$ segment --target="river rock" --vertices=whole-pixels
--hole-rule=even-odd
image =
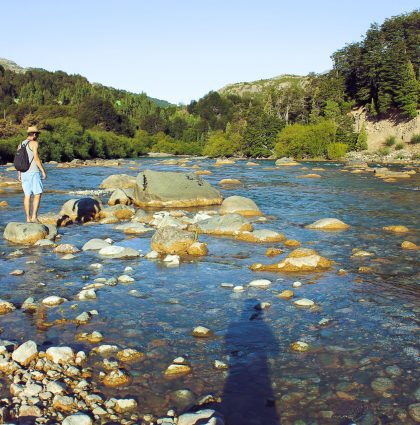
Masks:
[[[294,294],[292,290],[283,290],[280,294],[276,295],[280,298],[284,299],[288,299],[293,298]]]
[[[136,184],[136,179],[134,176],[130,176],[126,174],[115,174],[109,176],[103,180],[99,187],[102,189],[122,189],[135,188]]]
[[[57,245],[52,240],[48,239],[40,239],[33,245],[43,247],[54,247]]]
[[[117,204],[113,206],[105,208],[101,211],[101,219],[102,217],[101,223],[104,223],[104,219],[116,219],[121,220],[128,219],[132,218],[135,213],[135,211],[133,207],[126,205]],[[118,221],[107,221],[109,222],[104,224],[107,224],[116,222]]]
[[[164,228],[157,229],[151,240],[151,248],[159,253],[170,254],[187,254],[190,246],[195,242],[193,234],[189,232],[171,227],[162,227]]]
[[[420,248],[414,243],[409,241],[405,241],[403,242],[402,242],[401,246],[403,249],[412,250],[417,250]]]
[[[350,226],[340,220],[333,218],[324,218],[306,226],[305,227],[309,229],[324,230],[333,230],[331,231],[340,230],[347,230]]]
[[[249,242],[260,243],[271,243],[284,241],[286,239],[284,235],[280,233],[271,230],[263,229],[259,229],[251,232],[240,232],[236,237],[237,241],[238,240]]]
[[[208,247],[206,243],[198,242],[199,241],[195,242],[189,246],[187,252],[189,255],[196,256],[204,256],[208,254]]]
[[[191,372],[191,368],[189,365],[179,364],[171,364],[165,371],[165,375],[168,376],[184,374],[187,374]]]
[[[193,336],[201,338],[206,338],[212,336],[212,331],[209,329],[203,326],[198,326],[193,329],[192,334]]]
[[[241,183],[241,181],[237,179],[223,179],[219,181],[219,185],[240,185]]]
[[[385,226],[384,225],[383,230],[396,233],[405,233],[409,232],[409,230],[406,226],[400,225],[394,225],[390,226]]]
[[[83,251],[94,250],[99,250],[106,247],[109,247],[110,245],[108,242],[102,239],[94,238],[95,239],[91,239],[83,245],[82,249]]]
[[[114,410],[118,413],[122,413],[131,412],[137,409],[138,405],[136,400],[134,399],[114,399],[115,403]]]
[[[146,228],[144,224],[136,222],[132,222],[128,223],[125,223],[114,226],[114,229],[117,230],[122,231],[126,234],[143,234],[149,232],[153,230],[152,228]]]
[[[228,214],[237,213],[246,216],[258,216],[262,215],[262,214],[258,207],[253,200],[245,197],[239,196],[232,196],[225,199],[222,203],[220,209],[220,214]]]
[[[24,343],[14,350],[12,355],[12,359],[23,366],[28,366],[30,362],[36,358],[38,354],[37,344],[34,341],[30,340]]]
[[[254,280],[249,283],[249,286],[252,287],[263,288],[267,288],[271,285],[271,281],[266,279],[257,279],[259,280]]]
[[[150,221],[151,217],[147,212],[141,209],[137,209],[134,215],[131,220],[133,222],[147,223]]]
[[[278,166],[295,166],[300,164],[297,162],[292,158],[286,157],[282,157],[282,158],[276,160],[275,165]]]
[[[294,304],[301,307],[311,307],[315,305],[314,301],[310,300],[311,299],[301,298],[303,299],[299,299],[295,301],[294,300]]]
[[[144,353],[134,349],[128,348],[117,352],[116,357],[117,357],[119,361],[126,363],[131,363],[139,361],[144,359],[145,358],[145,354]]]
[[[379,393],[383,393],[394,388],[394,384],[393,381],[388,378],[383,377],[379,377],[379,378],[374,379],[371,384],[372,389],[376,392]]]
[[[64,365],[68,363],[73,361],[75,356],[73,351],[71,347],[68,347],[64,346],[62,347],[51,347],[47,349],[46,354],[47,359],[51,361],[56,364],[59,364]]]
[[[309,345],[306,343],[302,341],[297,341],[291,344],[291,349],[294,351],[300,352],[304,352],[309,350]]]
[[[205,410],[200,410],[193,413],[184,413],[178,417],[177,425],[224,425],[224,421],[220,414],[218,414],[215,410],[209,409],[203,409]]]
[[[126,205],[131,205],[133,202],[134,193],[134,189],[116,189],[111,195],[108,201],[108,205],[112,206],[115,205],[119,204]]]
[[[53,252],[63,254],[74,254],[80,252],[80,251],[77,247],[72,244],[60,244],[54,248]]]
[[[47,297],[42,300],[42,304],[43,304],[50,307],[59,305],[66,301],[64,298],[57,296],[51,296]]]
[[[199,176],[190,173],[162,172],[146,170],[138,174],[134,194],[134,203],[138,206],[143,207],[147,206],[160,207],[180,207],[199,206],[216,205],[221,204],[223,199],[220,192]]]
[[[73,415],[68,416],[63,420],[62,425],[92,425],[93,423],[92,419],[87,415],[85,414],[78,413]]]
[[[239,214],[227,214],[222,216],[214,216],[210,218],[189,226],[189,231],[196,231],[199,233],[217,235],[235,236],[244,231],[252,231],[253,229],[252,224],[247,220]]]
[[[50,230],[46,225],[34,223],[9,222],[4,230],[3,237],[10,242],[14,243],[19,244],[31,245],[42,239],[48,238]]]
[[[101,211],[103,208],[102,202],[98,199],[89,197],[77,199],[70,199],[69,201],[65,202],[61,209],[59,215],[62,217],[59,221],[68,218],[75,223],[81,223],[98,220],[101,216]]]
[[[283,250],[278,248],[271,247],[267,249],[265,255],[269,257],[277,256],[283,253],[284,252]]]
[[[410,416],[414,421],[419,422],[420,422],[420,403],[415,403],[408,406],[408,412]],[[179,422],[178,423],[179,425]]]
[[[99,254],[110,258],[135,258],[140,256],[140,252],[132,248],[113,245],[115,246],[110,246],[103,248],[99,250]]]
[[[107,374],[104,376],[103,381],[104,385],[108,387],[117,387],[124,386],[129,384],[131,380],[127,373],[120,369],[116,369],[118,370],[112,370]]]
[[[333,263],[326,258],[321,256],[313,249],[299,248],[291,252],[285,259],[284,258],[281,262],[269,265],[264,265],[260,263],[253,264],[250,268],[255,271],[291,272],[312,271],[329,269]]]

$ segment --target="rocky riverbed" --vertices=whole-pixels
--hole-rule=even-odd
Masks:
[[[249,162],[182,158],[148,158],[91,164],[47,165],[49,178],[41,208],[41,224],[24,227],[20,196],[13,171],[0,170],[0,225],[5,238],[1,241],[0,340],[1,418],[9,423],[227,424],[231,425],[260,424],[414,424],[420,421],[418,322],[418,244],[419,169],[411,165],[385,168],[355,160],[348,164],[295,162],[290,160]]]

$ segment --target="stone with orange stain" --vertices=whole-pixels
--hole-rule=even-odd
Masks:
[[[198,170],[194,172],[197,175],[209,175],[213,173],[209,170]]]
[[[113,370],[109,372],[109,373],[105,375],[102,381],[105,386],[110,387],[117,387],[124,386],[128,385],[131,381],[131,379],[127,373],[120,369],[116,369],[118,370]]]
[[[247,219],[238,214],[227,214],[220,216],[215,216],[208,218],[188,227],[188,230],[199,233],[215,235],[235,236],[242,232],[249,232],[253,231],[253,226]]]
[[[269,257],[273,257],[282,254],[284,252],[283,250],[278,248],[271,247],[267,249],[265,255]]]
[[[250,266],[251,270],[256,271],[288,272],[314,271],[321,270],[325,270],[331,267],[332,261],[319,255],[315,250],[306,248],[298,248],[293,251],[284,259],[278,263],[268,265],[264,265],[260,263],[256,263]]]
[[[189,255],[196,256],[204,256],[208,254],[208,247],[206,243],[204,243],[196,241],[188,247],[187,252]]]
[[[284,242],[284,245],[288,247],[298,247],[302,244],[297,240],[289,239]]]
[[[236,237],[237,241],[238,240],[249,242],[260,243],[269,243],[280,242],[286,238],[283,234],[270,230],[264,229],[260,229],[252,232],[240,232]]]
[[[245,197],[239,196],[232,196],[225,199],[222,203],[220,209],[221,214],[230,214],[235,213],[240,214],[244,216],[261,216],[262,214],[260,210],[253,200]]]
[[[312,179],[316,178],[320,178],[322,177],[318,174],[312,173],[308,173],[310,174],[304,174],[296,177],[301,178],[312,178]]]
[[[417,250],[420,248],[414,243],[409,241],[405,241],[403,242],[402,242],[401,246],[403,249],[412,250]]]
[[[406,226],[400,225],[393,225],[389,226],[385,226],[384,225],[383,230],[395,233],[405,233],[409,232],[409,230]]]

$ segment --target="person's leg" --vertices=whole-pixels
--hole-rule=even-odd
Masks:
[[[32,216],[31,220],[34,222],[38,220],[37,217],[39,207],[42,194],[35,194],[33,198]]]
[[[25,194],[24,197],[24,208],[26,216],[26,221],[29,222],[31,221],[30,208],[30,200],[31,196]]]

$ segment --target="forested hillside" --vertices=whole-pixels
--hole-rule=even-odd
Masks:
[[[51,72],[40,69],[21,69],[0,65],[0,161],[10,161],[27,125],[36,124],[43,129],[41,139],[43,160],[67,161],[76,158],[137,156],[151,151],[183,154],[260,157],[292,155],[297,158],[314,157],[337,159],[349,151],[367,149],[366,130],[362,124],[359,134],[355,132],[351,112],[355,107],[365,107],[370,117],[382,118],[391,112],[407,119],[416,116],[419,102],[420,28],[420,10],[408,14],[390,18],[381,25],[373,24],[361,42],[349,44],[332,54],[333,69],[325,74],[302,76],[283,76],[251,83],[236,83],[210,93],[186,106],[176,106],[152,99],[145,94],[136,94],[91,83],[81,75],[69,75],[62,71]]]

